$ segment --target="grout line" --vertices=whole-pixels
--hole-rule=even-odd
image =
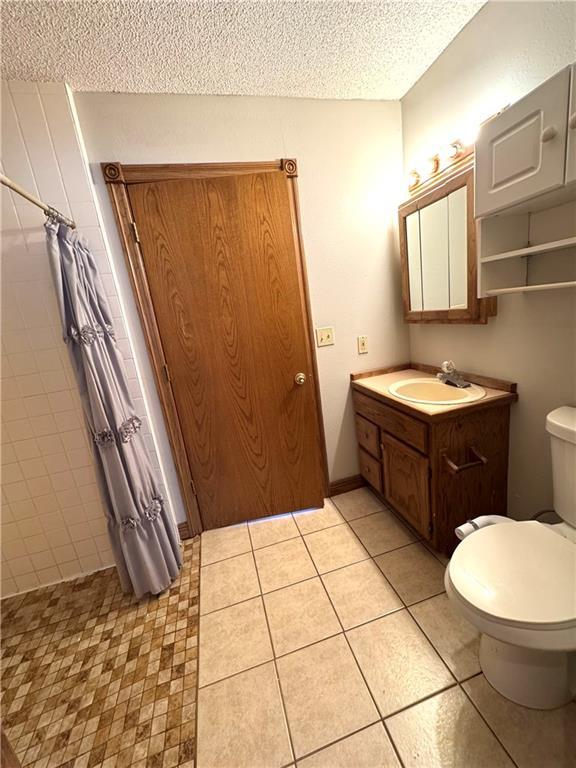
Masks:
[[[380,717],[372,722],[361,727],[322,746],[304,754],[298,758],[298,762],[306,759],[321,752],[326,749],[335,745],[376,725],[380,724],[384,725]]]
[[[303,541],[309,556],[312,562],[317,575],[293,583],[270,591],[263,594],[259,575],[254,553],[283,542],[298,538],[298,536],[291,537],[267,546],[254,550],[249,526],[248,525],[249,536],[252,548],[252,555],[257,576],[261,592],[260,596],[263,605],[271,644],[274,657],[272,661],[275,667],[284,713],[286,723],[294,760],[299,761],[313,754],[315,754],[343,740],[372,726],[377,722],[381,722],[401,766],[404,768],[404,762],[394,741],[387,725],[386,720],[419,704],[456,687],[460,689],[471,703],[496,740],[501,746],[514,765],[517,765],[494,731],[484,717],[478,708],[464,689],[462,684],[482,674],[481,672],[475,673],[468,677],[460,681],[456,677],[442,657],[428,636],[411,613],[410,608],[445,593],[445,590],[434,595],[430,595],[409,605],[407,605],[392,584],[386,577],[375,561],[375,558],[388,553],[399,549],[403,549],[416,543],[422,543],[431,554],[435,556],[439,563],[444,567],[446,566],[433,550],[429,549],[420,537],[415,541],[374,556],[367,552],[368,556],[367,560],[362,560],[344,565],[321,574],[318,569],[306,542],[306,536],[341,525],[346,524],[365,550],[364,545],[350,524],[353,520],[362,519],[377,513],[377,511],[350,521],[344,519],[342,523],[338,523],[303,535],[299,528],[299,536]],[[359,672],[377,711],[380,715],[380,719],[364,726],[340,738],[326,744],[311,752],[296,758],[292,736],[283,691],[276,661],[287,656],[315,645],[334,637],[338,637],[341,633],[343,635]],[[363,671],[355,655],[349,640],[347,636],[347,632],[385,618],[385,617],[403,610],[405,610],[431,647],[443,666],[445,667],[453,681],[447,685],[408,705],[384,716],[383,717]],[[339,623],[342,628],[342,631],[287,652],[277,656],[273,641],[264,598],[265,594],[270,594],[313,579],[319,578],[330,603]],[[369,558],[378,568],[382,576],[400,600],[401,606],[386,613],[355,626],[349,629],[345,629],[338,613],[323,581],[322,577],[334,572],[362,562],[366,562]],[[269,660],[248,669],[253,669],[259,666],[270,663]],[[248,670],[243,670],[223,679],[236,676]],[[219,680],[208,685],[214,685],[221,681]],[[254,596],[244,601],[239,602],[245,602],[250,599],[254,599]],[[336,503],[334,502],[335,507],[340,512]],[[393,510],[389,510],[397,517]],[[223,610],[231,605],[224,608],[215,610]]]
[[[447,691],[458,687],[458,681],[455,680],[430,693],[423,696],[417,700],[411,703],[401,707],[383,716],[383,721],[389,720],[395,716],[402,713]]]
[[[296,761],[296,757],[292,735],[282,686],[275,655],[275,648],[265,602],[262,593],[262,588],[255,558],[254,551],[252,551],[252,557],[261,593],[261,599],[273,657],[272,662],[274,666],[277,684],[283,711],[291,751],[292,761],[294,764]],[[248,526],[248,532],[251,545],[252,541],[250,531]]]
[[[512,756],[504,744],[483,714],[472,698],[464,688],[462,684],[468,680],[483,674],[481,671],[478,675],[474,675],[467,679],[458,683],[460,689],[476,711],[489,730],[493,735],[497,742],[502,748],[511,761],[513,765],[519,768],[517,763]]]
[[[202,577],[201,556],[202,558],[202,535],[199,536],[198,551],[199,562],[198,573],[198,609],[197,642],[196,679],[195,713],[194,712],[195,727],[193,757],[194,765],[197,765],[198,752],[199,732],[200,688],[200,665],[201,643],[201,616],[200,611],[201,599]]]
[[[409,611],[409,614],[436,654],[454,679],[457,686],[472,704],[480,716],[482,720],[492,733],[496,740],[504,750],[515,766],[517,765],[502,742],[498,737],[495,732],[486,720],[478,708],[463,687],[462,683],[467,680],[459,681],[448,665],[440,654],[436,647]],[[468,680],[479,675],[477,673],[466,679]],[[450,686],[442,690],[447,690],[455,686]],[[397,712],[393,714],[399,714]],[[409,707],[403,708],[408,709]]]
[[[418,542],[411,542],[408,544],[402,545],[393,549],[387,551],[378,555],[373,556],[366,550],[368,557],[362,560],[355,561],[332,569],[319,574],[321,577],[344,569],[362,562],[367,562],[368,560],[372,560],[382,575],[390,586],[398,596],[402,602],[404,607],[408,607],[382,571],[379,566],[375,561],[375,558],[407,547],[410,546]],[[307,577],[294,582],[293,583],[284,585],[265,592],[261,592],[262,595],[265,595],[273,593],[294,585],[317,577],[313,576],[311,577]],[[226,608],[231,607],[238,604],[254,598],[256,595],[252,596],[219,608],[208,611],[204,613],[200,613],[200,616],[204,616]],[[218,564],[242,555],[249,554],[249,551],[230,556],[222,560],[211,563],[205,566],[201,566],[201,570],[204,568],[208,568],[212,565]],[[423,599],[411,604],[412,606],[438,595],[432,595]],[[300,535],[289,540],[292,541],[297,538],[300,538],[304,540],[304,536]],[[254,553],[259,552],[268,547],[254,550]],[[319,531],[313,532],[315,533],[320,532],[328,529],[320,529]],[[285,541],[277,542],[277,544],[281,544],[288,540],[283,540]],[[358,538],[353,529],[351,529],[355,536]],[[308,554],[310,550],[306,547]],[[258,567],[256,564],[256,569],[258,572]],[[338,526],[329,526],[333,528]],[[269,545],[272,546],[277,546],[275,545]],[[443,592],[437,593],[442,594]],[[311,534],[306,534],[307,536]]]
[[[329,594],[324,586],[326,592],[329,600],[343,629],[343,636],[349,650],[370,697],[377,713],[381,716],[380,710],[362,669],[354,653],[337,611]],[[387,728],[384,724],[384,722],[381,718],[381,722],[382,722],[391,744],[401,766],[404,768],[404,763],[401,758],[400,754]],[[349,526],[351,531],[356,535],[352,528]],[[374,559],[370,557],[373,563]],[[316,569],[316,565],[314,562],[314,566]],[[308,548],[305,541],[306,548]]]

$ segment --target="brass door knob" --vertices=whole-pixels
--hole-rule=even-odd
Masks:
[[[306,377],[305,373],[301,372],[300,372],[295,375],[294,380],[297,385],[300,386],[304,385],[306,381]]]

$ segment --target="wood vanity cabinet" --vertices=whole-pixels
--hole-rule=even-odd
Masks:
[[[439,551],[450,554],[457,543],[454,528],[469,519],[482,514],[507,514],[507,484],[510,405],[517,399],[514,384],[509,392],[464,406],[451,407],[433,415],[421,412],[409,404],[363,388],[361,378],[352,381],[352,391],[359,455],[360,472],[367,483],[419,534]]]

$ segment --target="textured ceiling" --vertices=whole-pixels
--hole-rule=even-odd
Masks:
[[[75,90],[255,95],[330,98],[397,99],[402,97],[485,2],[438,0],[430,2],[392,2],[317,0],[250,2],[210,2],[186,0],[3,0],[1,6],[3,29],[2,72],[3,78],[44,81],[67,81]]]

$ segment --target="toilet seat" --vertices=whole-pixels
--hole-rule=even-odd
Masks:
[[[528,647],[555,650],[576,650],[576,545],[538,522],[528,521],[504,525],[489,526],[470,535],[456,548],[446,572],[446,587],[451,597],[458,602],[465,616],[483,632],[503,641]]]

